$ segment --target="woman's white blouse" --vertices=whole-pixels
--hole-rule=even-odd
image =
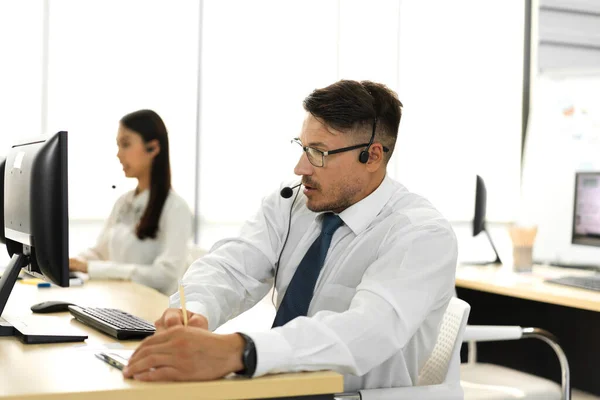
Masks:
[[[192,214],[186,201],[172,190],[168,194],[161,214],[157,233],[155,239],[147,238],[141,241],[136,235],[136,227],[140,220],[149,200],[149,189],[136,196],[134,191],[127,192],[117,200],[95,246],[81,253],[78,258],[88,261],[88,273],[91,279],[112,279],[131,280],[150,287],[168,295],[176,291],[178,282],[187,268],[188,244],[192,234]]]

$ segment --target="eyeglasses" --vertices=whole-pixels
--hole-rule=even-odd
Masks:
[[[302,147],[303,150],[306,154],[309,161],[313,166],[318,167],[323,167],[325,157],[331,155],[345,152],[362,148],[366,146],[370,146],[370,143],[365,143],[342,148],[333,150],[326,151],[322,151],[318,149],[311,147],[303,145],[299,138],[295,138],[291,140],[291,143],[295,143]],[[383,148],[384,152],[388,152],[390,150],[384,146]]]

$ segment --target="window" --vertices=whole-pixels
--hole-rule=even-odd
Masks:
[[[404,104],[404,115],[396,148],[396,168],[394,175],[411,190],[424,195],[451,221],[472,220],[474,205],[475,174],[484,177],[488,191],[488,221],[510,221],[515,217],[518,206],[520,187],[521,110],[523,54],[523,5],[519,2],[503,2],[497,3],[463,0],[452,2],[425,1],[403,2],[400,17],[400,91]]]
[[[384,83],[397,92],[405,107],[395,154],[388,167],[389,174],[412,190],[425,196],[451,221],[466,221],[472,219],[476,173],[484,176],[488,189],[488,220],[507,221],[515,217],[519,198],[523,32],[523,6],[517,2],[495,3],[462,0],[450,3],[435,1],[373,1],[366,8],[361,1],[293,2],[260,1],[249,3],[230,1],[205,3],[202,55],[202,83],[200,181],[201,245],[206,248],[225,235],[234,234],[240,224],[255,212],[262,198],[292,174],[298,155],[284,152],[291,138],[298,134],[303,116],[301,101],[315,88],[325,86],[339,79],[368,79]]]
[[[293,179],[293,168],[300,153],[290,143],[291,138],[298,136],[304,116],[301,100],[314,89],[336,81],[337,1],[284,2],[272,0],[250,2],[234,1],[205,2],[203,13],[201,136],[199,196],[202,220],[201,227],[212,223],[237,225],[254,214],[264,196],[277,188],[280,182],[288,178]]]
[[[0,66],[0,157],[4,159],[10,145],[20,138],[36,136],[41,134],[42,85],[42,49],[43,11],[42,2],[24,2],[16,0],[0,1],[0,52],[3,56]]]
[[[383,82],[398,93],[405,107],[396,150],[388,168],[389,174],[412,190],[429,198],[449,220],[464,221],[472,218],[475,173],[484,177],[488,190],[488,220],[508,221],[514,218],[519,200],[520,148],[523,33],[523,6],[519,2],[437,1],[396,1],[322,0],[284,2],[273,0],[244,1],[238,0],[173,2],[168,0],[87,2],[60,0],[25,5],[16,0],[0,2],[0,36],[10,39],[0,42],[1,53],[11,55],[0,66],[0,107],[11,112],[0,113],[0,146],[7,147],[16,137],[38,135],[43,124],[50,134],[62,129],[70,132],[70,219],[100,221],[106,218],[116,198],[136,183],[125,179],[116,156],[115,137],[119,118],[135,109],[152,108],[163,117],[170,133],[173,186],[192,206],[199,203],[201,246],[207,247],[226,234],[234,233],[242,222],[255,212],[262,198],[285,180],[299,180],[292,173],[299,154],[288,141],[299,134],[303,117],[302,100],[313,90],[343,78]],[[196,117],[200,118],[200,142],[196,144]],[[44,39],[48,41],[47,66],[44,62]],[[48,18],[48,37],[44,36],[44,18]]]
[[[48,124],[51,131],[69,130],[69,149],[70,219],[106,219],[118,195],[135,186],[135,181],[125,179],[116,155],[116,136],[119,119],[127,113],[144,108],[153,109],[163,118],[169,132],[170,150],[174,189],[193,207],[194,198],[196,132],[196,106],[198,59],[199,2],[148,1],[140,0],[97,2],[83,2],[75,0],[57,0],[50,3],[49,95]]]

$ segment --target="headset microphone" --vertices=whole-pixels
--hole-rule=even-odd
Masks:
[[[116,185],[112,185],[112,189],[116,189]]]
[[[292,187],[285,187],[280,191],[280,195],[284,198],[288,199],[289,198],[293,195],[293,189],[295,189],[297,187],[302,185],[302,183],[300,183]]]
[[[290,208],[288,224],[287,228],[287,232],[280,252],[276,264],[273,266],[275,267],[273,288],[276,288],[277,281],[279,269],[279,265],[281,260],[281,257],[285,248],[289,236],[291,225],[292,216],[292,212],[295,202],[298,197],[300,190],[298,190],[291,204]],[[290,198],[293,194],[293,189],[297,187],[302,185],[302,182],[292,187],[285,187],[280,191],[280,195],[284,198]],[[275,289],[272,292],[271,302],[275,305],[274,299]]]

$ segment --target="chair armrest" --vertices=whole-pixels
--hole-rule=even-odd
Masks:
[[[523,334],[523,328],[519,326],[491,326],[467,325],[463,337],[463,342],[476,341],[476,342],[489,341],[517,340],[522,338]]]
[[[537,328],[523,328],[519,326],[485,326],[467,325],[463,339],[464,342],[496,341],[513,340],[535,338],[543,341],[549,345],[554,351],[559,361],[561,369],[562,400],[570,400],[571,396],[570,381],[570,371],[567,358],[561,347],[559,346],[557,338],[549,332],[545,330]]]

